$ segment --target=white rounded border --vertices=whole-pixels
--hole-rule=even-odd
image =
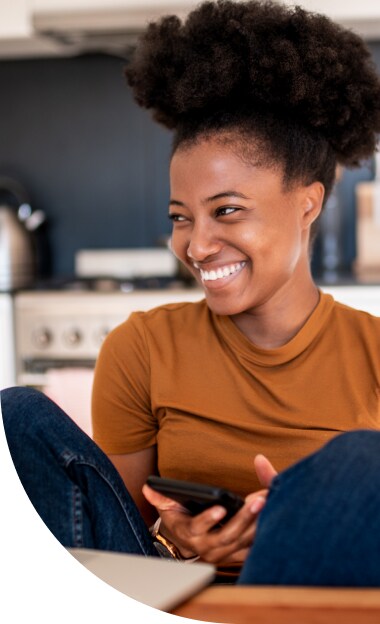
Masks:
[[[0,608],[0,620],[9,624],[24,622],[40,624],[61,624],[87,622],[94,624],[103,624],[129,622],[136,624],[189,624],[197,621],[176,616],[151,608],[128,597],[113,588],[88,571],[68,553],[47,528],[33,507],[22,486],[10,455],[4,431],[0,402],[0,470],[2,486],[2,503],[0,517],[0,553],[2,585]]]

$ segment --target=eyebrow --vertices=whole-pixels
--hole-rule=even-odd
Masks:
[[[248,200],[252,198],[247,196],[242,193],[235,191],[225,191],[209,197],[205,199],[202,203],[209,203],[219,199],[226,198],[231,198],[235,197]],[[182,202],[174,199],[170,199],[169,205],[178,206],[184,207],[186,205]]]

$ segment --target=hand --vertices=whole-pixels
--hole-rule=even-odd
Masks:
[[[143,489],[143,493],[149,502],[156,507],[162,520],[161,529],[162,533],[176,545],[184,557],[191,557],[197,554],[204,561],[216,564],[223,562],[223,564],[244,561],[252,543],[256,529],[256,520],[258,515],[265,503],[265,497],[259,493],[253,493],[238,512],[222,527],[217,526],[226,514],[226,510],[220,506],[214,506],[194,517],[190,515],[188,511],[178,503],[164,496],[145,485]]]
[[[221,528],[217,526],[226,514],[224,507],[215,506],[194,517],[180,504],[144,485],[143,494],[152,505],[156,507],[162,520],[161,529],[162,533],[176,545],[184,557],[200,556],[202,560],[215,564],[241,562],[245,560],[255,535],[258,516],[265,504],[267,494],[273,478],[278,474],[267,458],[263,455],[256,455],[254,462],[255,470],[261,484],[265,489],[250,494],[246,497],[244,506]]]

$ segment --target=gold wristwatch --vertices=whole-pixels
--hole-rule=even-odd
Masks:
[[[191,563],[199,559],[199,556],[195,556],[188,558],[183,557],[179,550],[177,546],[160,533],[161,517],[159,517],[154,524],[150,529],[150,532],[154,541],[154,544],[161,557],[175,559],[175,560],[184,562]]]

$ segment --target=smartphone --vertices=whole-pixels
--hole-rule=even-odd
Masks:
[[[169,479],[156,476],[149,476],[146,483],[153,489],[166,496],[178,502],[182,505],[193,515],[197,515],[212,506],[219,505],[223,507],[227,510],[227,514],[222,520],[223,523],[230,519],[244,504],[244,499],[238,495],[223,488],[180,480]]]

